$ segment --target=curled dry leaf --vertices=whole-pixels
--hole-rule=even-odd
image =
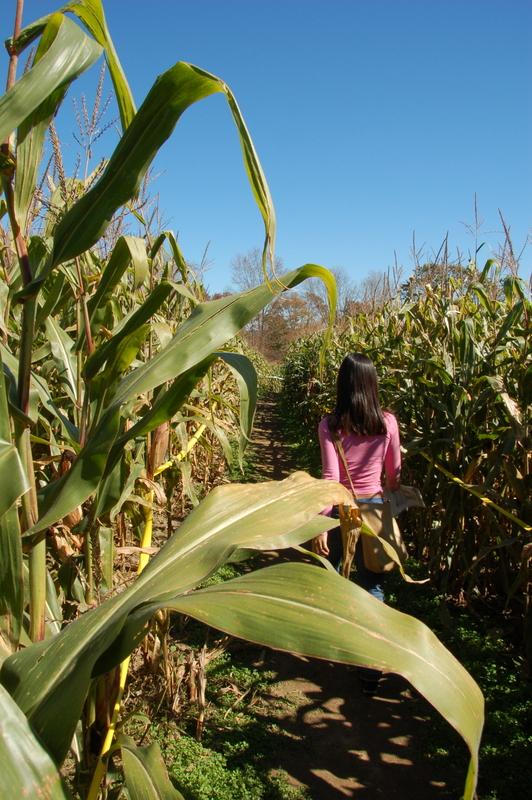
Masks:
[[[142,487],[149,491],[153,491],[154,495],[154,503],[161,507],[166,505],[167,499],[164,491],[162,486],[154,481],[150,480],[145,477],[139,477],[137,480],[137,485]]]
[[[78,506],[74,511],[62,518],[63,524],[69,529],[70,529],[79,523],[83,517],[82,507]]]
[[[152,478],[157,468],[164,462],[166,453],[169,447],[170,435],[169,421],[159,426],[151,432],[151,445],[148,457],[147,471],[150,478]]]
[[[62,563],[66,562],[71,557],[76,553],[69,543],[65,534],[59,531],[58,527],[54,527],[49,529],[47,536],[50,543]]]
[[[521,555],[521,559],[522,563],[524,563],[530,559],[532,559],[532,543],[527,543],[523,548]]]

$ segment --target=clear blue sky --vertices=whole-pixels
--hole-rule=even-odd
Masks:
[[[148,0],[106,0],[107,21],[138,106],[158,75],[179,60],[190,61],[222,78],[234,91],[250,130],[270,186],[277,214],[277,252],[289,270],[310,261],[327,267],[342,266],[353,280],[361,281],[370,271],[388,269],[396,257],[408,276],[412,268],[410,253],[413,230],[418,244],[437,250],[448,231],[451,247],[467,253],[475,244],[460,222],[474,223],[474,193],[487,233],[479,238],[494,248],[502,240],[499,207],[511,227],[516,251],[522,248],[532,225],[532,2],[526,0],[216,0]],[[221,94],[199,102],[183,116],[171,140],[164,146],[154,167],[163,173],[153,185],[187,260],[199,262],[207,242],[213,265],[205,281],[214,292],[228,285],[231,258],[263,243],[262,222],[247,184],[232,118]],[[24,24],[58,8],[49,0],[25,0]],[[95,68],[69,91],[92,99],[99,70]],[[2,12],[4,38],[11,34],[15,0],[6,1]],[[532,270],[532,245],[528,246],[521,266],[527,280]],[[71,103],[67,97],[61,131],[67,140]],[[101,144],[107,156],[113,147],[111,136]],[[490,254],[485,246],[480,261]]]

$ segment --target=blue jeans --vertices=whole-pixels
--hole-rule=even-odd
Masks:
[[[367,591],[380,602],[384,602],[384,589],[385,573],[376,573],[366,568],[364,561],[362,539],[360,536],[355,551],[356,581],[359,586]],[[326,559],[339,571],[341,566],[343,551],[341,529],[337,527],[329,531],[328,538],[329,554]],[[358,666],[357,671],[361,678],[368,681],[378,681],[382,675],[381,671],[366,667]],[[337,507],[333,507],[332,518],[338,518]]]

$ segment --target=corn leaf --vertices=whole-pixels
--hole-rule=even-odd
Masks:
[[[35,65],[15,83],[13,87],[0,98],[0,141],[4,140],[31,114],[41,105],[45,99],[59,88],[67,85],[88,68],[98,59],[102,52],[102,47],[89,37],[71,20],[64,18],[55,39],[49,49]]]
[[[240,396],[240,425],[241,433],[239,441],[239,462],[241,469],[243,455],[251,436],[257,401],[258,380],[256,371],[250,359],[240,353],[220,352],[216,354],[226,362],[237,380]]]
[[[129,126],[135,114],[135,105],[131,91],[116,52],[106,23],[103,6],[101,0],[83,0],[83,2],[71,2],[66,4],[62,10],[75,13],[99,44],[105,48],[105,53],[118,104],[123,132]]]
[[[2,766],[0,773],[0,795],[4,798],[27,798],[49,800],[72,800],[72,796],[63,783],[61,777],[48,753],[36,737],[23,713],[2,686],[0,686],[0,762]]]
[[[170,608],[192,616],[211,626],[240,637],[276,648],[309,656],[385,669],[400,673],[431,703],[465,740],[471,752],[472,763],[465,794],[466,800],[473,797],[478,769],[478,752],[484,719],[484,703],[482,693],[472,677],[421,621],[378,602],[357,585],[325,570],[314,569],[302,564],[289,563],[270,567],[168,602]]]
[[[113,401],[94,428],[87,444],[79,454],[72,468],[61,479],[41,488],[38,492],[40,519],[24,536],[30,536],[44,529],[72,511],[90,497],[103,473],[112,470],[119,455],[115,444],[121,407],[134,400],[140,395],[151,391],[192,369],[210,356],[213,350],[223,345],[248,323],[276,295],[271,285],[263,284],[255,289],[198,305],[177,332],[170,343],[150,360],[127,375],[120,383]],[[334,282],[332,275],[324,268],[313,265],[307,265],[282,276],[283,285],[294,287],[307,278],[315,276]],[[91,378],[104,360],[102,353],[107,353],[119,340],[118,334],[99,348],[85,364],[84,377]],[[165,291],[163,282],[151,294],[144,306],[154,300],[159,291]],[[132,439],[132,431],[141,429],[139,423],[120,439],[121,447],[125,442],[125,436]],[[177,410],[173,402],[169,407],[175,415]],[[120,336],[130,329],[123,325]],[[107,456],[110,464],[106,469]],[[85,459],[89,462],[85,469]]]
[[[213,354],[184,372],[175,379],[166,390],[161,393],[144,416],[116,441],[110,454],[109,464],[113,464],[114,460],[126,443],[132,439],[148,433],[173,417],[185,402],[194,388],[205,376],[209,368],[216,359],[217,355]]]
[[[275,232],[275,219],[269,190],[250,136],[232,93],[223,81],[189,64],[180,62],[159,77],[127,129],[110,159],[102,176],[95,186],[75,203],[56,227],[54,239],[54,252],[46,267],[24,291],[24,297],[37,293],[50,270],[56,266],[79,255],[94,245],[105,232],[116,210],[130,200],[136,193],[148,168],[157,152],[173,131],[181,115],[190,105],[214,93],[223,92],[226,96],[239,133],[246,171],[265,224],[267,241],[273,243]],[[24,117],[34,109],[29,107]]]
[[[142,639],[145,622],[161,607],[171,607],[239,636],[292,652],[394,670],[406,676],[464,738],[471,751],[472,761],[465,797],[471,799],[476,781],[478,749],[483,721],[483,696],[471,677],[423,624],[376,601],[360,588],[334,574],[307,565],[284,564],[193,593],[189,591],[240,549],[271,549],[303,541],[330,525],[328,518],[313,514],[330,502],[343,502],[349,493],[338,484],[297,473],[284,481],[253,485],[233,485],[217,488],[196,508],[131,587],[69,625],[60,635],[11,656],[5,662],[0,676],[58,762],[65,756],[91,676],[107,671]]]
[[[171,283],[161,281],[153,290],[141,306],[130,314],[115,331],[113,336],[98,347],[95,351],[85,362],[82,374],[87,381],[93,379],[102,367],[113,355],[123,340],[135,332],[137,328],[145,323],[156,313],[172,291]]]
[[[2,589],[0,596],[0,636],[4,653],[16,651],[20,634],[23,606],[22,549],[18,511],[14,505],[17,495],[28,489],[29,485],[16,450],[9,457],[9,463],[4,463],[0,477],[4,490],[8,496],[4,497],[4,491],[1,497],[4,510],[0,514],[0,585]],[[11,437],[7,398],[4,375],[0,355],[0,440],[7,441],[9,448]],[[10,472],[14,466],[14,474]]]
[[[170,781],[161,755],[158,746],[154,744],[138,747],[131,738],[120,734],[119,741],[124,769],[125,781],[131,800],[184,800],[183,795],[174,787]]]
[[[148,266],[145,242],[138,237],[128,236],[120,236],[100,277],[96,291],[89,299],[87,303],[90,323],[90,329],[93,337],[98,332],[101,324],[109,301],[113,292],[116,288],[129,264],[133,263],[135,275],[135,285],[141,285],[148,273]],[[85,334],[83,333],[76,348],[80,350],[85,339]]]
[[[72,352],[74,343],[70,336],[61,327],[51,315],[46,320],[45,325],[47,337],[51,344],[52,354],[56,367],[58,379],[63,389],[69,396],[73,403],[77,403],[76,355]]]
[[[44,140],[50,122],[62,101],[69,84],[58,88],[44,99],[43,103],[19,125],[17,133],[16,166],[16,174],[14,198],[15,206],[15,215],[23,235],[26,233],[28,211],[30,207],[36,187]],[[34,59],[33,66],[39,61],[52,44],[64,20],[62,14],[52,14],[44,31]]]
[[[238,549],[272,549],[298,544],[329,528],[330,520],[318,513],[328,505],[348,501],[349,494],[345,488],[333,482],[313,479],[303,473],[296,473],[285,481],[260,484],[229,485],[216,488],[187,518],[176,535],[169,540],[134,583],[125,590],[73,621],[56,636],[20,651],[4,660],[0,680],[21,708],[57,763],[61,763],[68,751],[92,675],[102,674],[133,650],[154,607],[164,607],[166,600],[191,589],[215,571]]]

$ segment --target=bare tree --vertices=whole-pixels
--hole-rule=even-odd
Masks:
[[[248,291],[265,282],[262,260],[262,251],[256,246],[244,254],[237,254],[231,262],[231,278],[233,291]],[[267,334],[267,327],[266,320],[268,312],[267,308],[261,311],[245,328],[245,334],[251,346],[264,353]],[[275,273],[278,277],[283,271],[283,260],[278,255],[275,259]],[[268,265],[268,277],[273,278],[271,265]]]
[[[231,262],[231,280],[233,288],[242,291],[246,291],[264,283],[265,279],[262,262],[262,252],[259,247],[254,247],[244,254],[237,254]],[[283,259],[277,255],[275,258],[275,275],[279,276],[283,268]],[[271,265],[268,265],[268,277],[273,278]]]
[[[360,297],[360,292],[358,286],[350,278],[344,267],[334,267],[330,269],[335,279],[337,288],[337,306],[336,317],[338,321],[349,313],[349,309]],[[305,282],[302,296],[318,321],[323,325],[327,324],[329,316],[329,310],[327,290],[323,281],[318,278],[311,278]]]

